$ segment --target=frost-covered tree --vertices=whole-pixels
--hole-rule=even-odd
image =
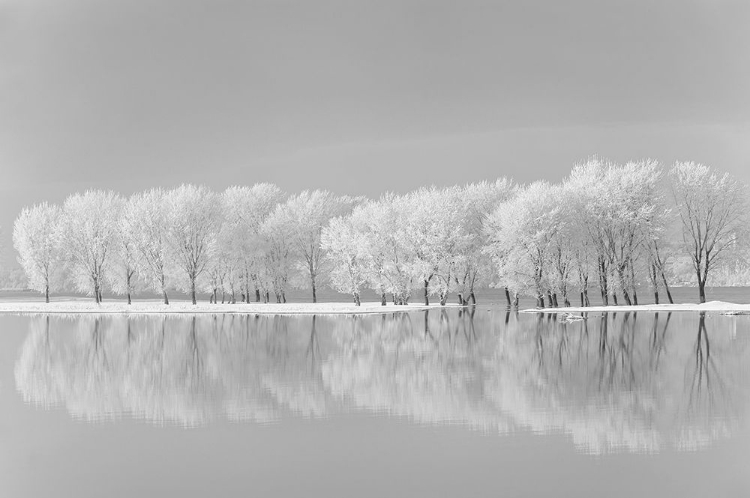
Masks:
[[[97,304],[101,302],[105,270],[110,258],[110,252],[116,236],[119,213],[122,203],[120,198],[112,191],[89,190],[82,194],[74,194],[68,197],[63,206],[60,227],[61,246],[68,265],[70,275],[77,290],[93,296]]]
[[[276,185],[261,182],[250,187],[242,186],[232,186],[222,193],[222,213],[224,218],[219,243],[222,252],[231,254],[231,259],[240,266],[234,269],[237,277],[241,283],[245,300],[249,302],[253,293],[257,303],[261,300],[261,294],[266,297],[271,287],[267,265],[267,242],[261,234],[261,227],[266,219],[283,199],[284,195]]]
[[[736,245],[739,232],[743,230],[746,202],[744,185],[727,173],[719,174],[710,167],[699,163],[689,162],[677,162],[670,171],[673,197],[682,226],[684,249],[689,255],[697,280],[700,303],[706,302],[705,288],[710,272],[717,264],[724,253]]]
[[[196,283],[216,250],[216,239],[219,227],[220,215],[220,203],[217,195],[204,186],[183,185],[166,193],[168,211],[168,242],[173,260],[185,278],[176,279],[179,287],[191,295],[192,303],[196,305]]]
[[[293,237],[293,230],[289,218],[279,205],[264,221],[260,228],[260,234],[263,241],[264,250],[263,271],[262,280],[267,280],[261,285],[272,290],[275,295],[277,302],[286,302],[286,292],[294,262],[293,255],[294,246]]]
[[[122,202],[120,214],[117,220],[112,250],[112,269],[105,275],[114,294],[125,295],[130,306],[132,300],[132,294],[136,291],[137,279],[137,273],[141,270],[142,260],[142,255],[137,246],[140,218],[135,205],[135,196]]]
[[[358,200],[347,196],[337,196],[326,190],[317,190],[311,191],[305,190],[299,194],[291,196],[286,202],[278,206],[278,212],[274,214],[278,219],[278,223],[283,223],[291,237],[292,255],[301,271],[309,281],[312,292],[312,301],[317,303],[317,288],[321,275],[324,271],[324,252],[321,242],[322,230],[332,218],[343,215],[349,212]]]
[[[475,287],[484,284],[490,283],[492,276],[492,259],[483,249],[488,243],[487,233],[483,228],[489,214],[493,212],[497,205],[513,196],[516,188],[512,181],[502,178],[492,182],[483,182],[468,184],[460,188],[458,195],[459,203],[457,207],[459,218],[458,228],[464,236],[460,240],[459,254],[454,271],[454,278],[460,304],[467,305],[470,299],[476,304]],[[506,294],[510,305],[510,297],[506,290]]]
[[[367,273],[370,254],[366,227],[362,226],[363,217],[358,213],[354,213],[350,216],[333,218],[321,234],[321,247],[332,264],[332,269],[330,275],[330,282],[337,291],[351,294],[357,307],[361,304],[360,295],[361,288],[367,281]]]
[[[142,278],[152,290],[162,295],[164,304],[169,304],[168,294],[170,266],[168,256],[168,233],[169,227],[168,206],[164,190],[158,188],[135,194],[129,201],[133,217],[137,222],[133,228],[134,246],[141,258],[142,263],[139,268],[139,272]]]
[[[45,295],[45,302],[49,303],[49,294],[55,283],[52,278],[57,272],[60,261],[60,250],[57,236],[61,213],[59,206],[49,204],[45,202],[30,208],[24,208],[14,223],[13,236],[14,247],[18,253],[18,260],[26,275],[29,287]]]
[[[498,205],[494,212],[489,216],[485,227],[489,241],[486,251],[491,254],[496,264],[501,282],[514,291],[531,293],[535,296],[540,307],[544,307],[545,292],[552,301],[550,278],[550,253],[552,242],[558,228],[559,214],[560,209],[556,187],[546,182],[536,182],[526,187],[520,189],[514,197]]]

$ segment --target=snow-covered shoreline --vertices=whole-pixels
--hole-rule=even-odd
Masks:
[[[141,315],[164,314],[248,314],[281,315],[304,314],[338,314],[343,315],[389,313],[419,311],[442,308],[438,303],[432,304],[428,307],[423,304],[410,304],[405,306],[389,304],[382,306],[380,302],[363,302],[360,307],[350,303],[256,303],[218,304],[200,303],[193,305],[188,302],[174,302],[168,305],[157,302],[135,302],[130,305],[124,302],[106,302],[99,304],[89,301],[66,300],[48,303],[27,301],[0,302],[0,314],[124,314]],[[459,307],[455,304],[447,304],[446,307]]]
[[[525,309],[520,312],[527,313],[564,313],[597,312],[669,312],[677,311],[682,312],[718,312],[737,313],[742,314],[746,313],[750,314],[750,304],[740,304],[717,301],[711,301],[706,303],[700,304],[695,303],[631,305],[578,307],[548,308],[535,308]]]

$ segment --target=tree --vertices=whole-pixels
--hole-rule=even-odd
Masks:
[[[321,248],[326,252],[326,256],[331,262],[333,268],[330,275],[331,284],[337,291],[352,294],[356,306],[361,306],[360,289],[367,281],[367,264],[369,252],[365,227],[361,226],[362,217],[354,214],[350,216],[333,218],[323,231],[321,237]]]
[[[277,186],[267,183],[259,183],[251,187],[239,186],[230,187],[222,193],[222,204],[223,222],[219,237],[222,252],[228,252],[239,266],[235,270],[244,288],[245,299],[249,304],[252,291],[258,303],[261,299],[261,292],[266,297],[270,286],[269,279],[265,278],[268,273],[266,266],[267,257],[267,245],[261,233],[261,228],[264,222],[275,209],[278,204],[285,196]]]
[[[59,207],[46,202],[29,208],[24,208],[14,223],[13,236],[14,247],[18,253],[18,259],[27,277],[29,287],[45,295],[45,302],[49,303],[49,294],[53,283],[52,279],[60,259],[59,243],[57,237],[57,228],[60,222],[61,212]]]
[[[707,165],[691,162],[676,162],[670,171],[673,198],[681,221],[684,248],[690,257],[697,280],[700,303],[706,302],[705,288],[710,272],[717,264],[725,252],[735,246],[739,233],[743,228],[745,208],[744,186],[727,173],[720,175]]]
[[[168,207],[164,190],[156,188],[134,195],[130,200],[133,218],[137,221],[134,232],[134,246],[142,258],[142,264],[139,269],[144,280],[154,291],[162,294],[164,304],[169,305],[167,290],[169,286],[168,277],[168,231],[169,227],[168,218]]]
[[[457,208],[460,219],[459,226],[463,234],[458,251],[460,256],[456,261],[453,277],[456,283],[459,297],[459,304],[467,305],[470,299],[476,304],[475,287],[484,283],[489,283],[492,275],[492,259],[483,249],[488,243],[487,233],[483,228],[489,214],[493,212],[497,205],[513,196],[516,188],[512,181],[502,178],[492,182],[483,182],[468,184],[460,188],[458,195],[459,204]],[[506,294],[510,303],[509,293],[506,287]]]
[[[138,250],[137,241],[140,221],[134,196],[123,202],[119,217],[116,223],[112,255],[113,259],[112,271],[107,273],[107,278],[113,291],[117,294],[126,295],[128,306],[132,301],[132,293],[135,292],[137,279],[136,274],[141,270],[142,260],[142,253]]]
[[[108,258],[116,233],[121,200],[113,191],[88,190],[83,194],[74,194],[68,197],[63,205],[60,231],[63,250],[68,262],[71,276],[77,289],[93,296],[97,304],[101,302],[104,275]]]
[[[203,272],[216,249],[216,238],[219,226],[220,216],[220,206],[218,197],[206,187],[184,184],[166,194],[168,208],[169,246],[176,265],[182,270],[186,279],[178,279],[179,286],[191,294],[192,304],[197,304],[196,295],[196,282]]]
[[[514,197],[498,205],[494,212],[488,218],[485,227],[489,242],[486,249],[495,262],[501,282],[514,291],[529,291],[536,296],[538,306],[544,307],[545,292],[552,301],[549,274],[549,255],[552,241],[558,229],[558,224],[560,207],[557,201],[556,187],[542,181],[534,183],[519,190]]]
[[[346,214],[360,200],[346,196],[336,196],[329,191],[321,190],[310,191],[306,190],[291,197],[283,204],[278,207],[279,222],[285,224],[289,233],[293,250],[293,256],[309,280],[311,286],[313,303],[317,302],[317,286],[319,278],[323,272],[324,252],[321,243],[322,230],[332,218]]]

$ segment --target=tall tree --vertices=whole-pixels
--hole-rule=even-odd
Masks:
[[[743,185],[729,174],[718,174],[710,167],[699,163],[689,162],[677,162],[670,171],[673,198],[681,221],[684,247],[690,257],[697,280],[700,302],[704,303],[706,299],[705,289],[710,273],[724,253],[735,245],[739,233],[743,228],[745,213],[745,190]]]
[[[136,290],[137,274],[141,270],[142,260],[142,255],[137,246],[137,237],[140,220],[135,205],[135,199],[132,197],[122,203],[120,214],[116,222],[116,228],[113,242],[112,261],[112,269],[105,275],[113,291],[117,294],[125,295],[129,306],[132,302],[132,295]]]
[[[279,221],[285,224],[291,237],[291,243],[293,250],[293,256],[308,279],[311,287],[313,303],[317,302],[317,288],[321,274],[324,270],[324,251],[321,244],[322,230],[332,218],[348,213],[359,200],[346,196],[337,196],[328,191],[323,190],[305,191],[299,194],[292,196],[283,204],[279,206],[277,216],[285,219]]]
[[[141,275],[152,290],[161,294],[165,305],[169,304],[168,293],[170,268],[168,250],[169,224],[167,199],[164,190],[157,188],[134,195],[130,200],[133,218],[137,221],[134,233],[135,248],[141,254],[142,264],[140,268]]]
[[[74,194],[68,197],[63,206],[61,228],[61,239],[63,250],[69,264],[70,274],[78,290],[93,296],[97,304],[101,302],[105,271],[110,255],[110,250],[115,238],[119,213],[122,204],[121,200],[114,192],[89,190],[82,194]]]
[[[216,241],[220,220],[220,204],[217,195],[204,186],[196,186],[185,184],[167,193],[168,210],[169,246],[176,265],[182,272],[185,278],[177,280],[179,287],[191,294],[192,304],[197,304],[196,293],[196,282],[203,272],[216,249]]]
[[[18,260],[27,276],[29,288],[45,294],[45,302],[49,303],[49,296],[50,290],[53,285],[53,276],[60,261],[60,254],[57,230],[60,222],[61,212],[60,207],[46,203],[23,209],[14,224],[13,235],[14,247],[18,253]]]

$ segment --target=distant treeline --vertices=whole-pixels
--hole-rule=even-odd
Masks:
[[[588,306],[588,291],[596,290],[604,303],[638,303],[638,290],[648,285],[658,303],[661,290],[671,302],[669,283],[690,273],[703,303],[708,276],[718,276],[723,284],[742,268],[748,273],[744,258],[746,189],[739,181],[702,164],[678,162],[667,171],[657,161],[645,160],[620,165],[594,158],[575,166],[567,178],[556,185],[542,181],[523,186],[506,179],[440,188],[421,188],[401,196],[389,192],[376,200],[338,195],[318,190],[288,196],[274,185],[234,186],[218,194],[203,186],[183,185],[172,190],[154,189],[125,198],[111,191],[89,191],[72,195],[60,206],[44,203],[23,210],[14,224],[13,241],[30,287],[49,296],[49,291],[73,287],[99,301],[105,288],[128,298],[142,288],[158,292],[168,305],[170,290],[187,291],[195,303],[197,291],[210,292],[212,301],[285,301],[289,286],[311,289],[314,302],[320,284],[351,294],[358,305],[362,288],[374,289],[384,302],[407,303],[416,289],[426,302],[435,295],[443,305],[453,293],[462,304],[476,303],[475,288],[488,285],[504,288],[508,304],[517,306],[519,294],[535,297],[539,306],[563,306],[577,301]]]

